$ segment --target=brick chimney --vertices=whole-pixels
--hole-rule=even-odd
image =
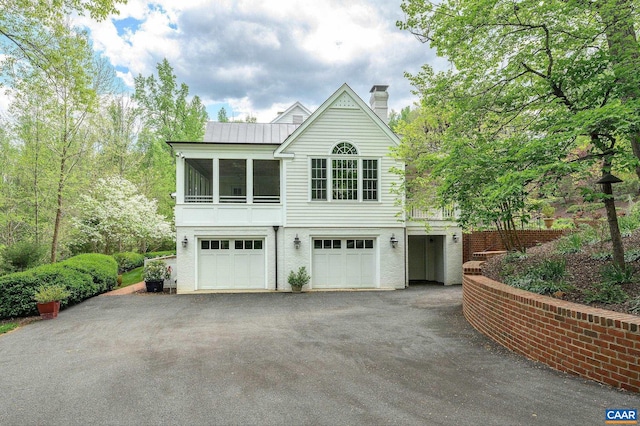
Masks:
[[[378,117],[382,119],[385,124],[388,124],[388,99],[389,95],[387,91],[388,85],[374,85],[370,91],[371,95],[370,100],[370,104],[371,108]]]

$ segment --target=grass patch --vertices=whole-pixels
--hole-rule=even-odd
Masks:
[[[126,287],[143,281],[143,267],[139,267],[132,270],[122,274],[122,283],[119,288]]]
[[[3,323],[5,324],[0,324],[0,334],[3,334],[15,329],[16,328],[20,325],[17,323]]]

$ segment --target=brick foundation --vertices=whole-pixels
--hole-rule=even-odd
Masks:
[[[465,318],[476,329],[507,348],[529,358],[546,364],[555,369],[635,392],[640,392],[640,317],[589,307],[536,294],[513,288],[480,275],[463,275],[463,310]],[[468,269],[474,270],[478,266],[474,265]]]

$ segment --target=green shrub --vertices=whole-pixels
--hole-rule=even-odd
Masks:
[[[622,236],[625,237],[630,236],[636,229],[640,228],[640,216],[634,215],[632,216],[626,216],[618,217],[618,223],[620,230]]]
[[[44,247],[33,242],[27,241],[22,241],[6,247],[2,250],[2,256],[4,264],[4,269],[9,272],[22,271],[36,266],[41,262],[44,255]]]
[[[162,260],[154,260],[149,262],[144,266],[143,273],[143,278],[145,282],[161,281],[170,278],[170,271],[167,267],[166,263]]]
[[[555,230],[574,229],[575,225],[572,219],[566,218],[556,218],[552,226],[552,229]]]
[[[601,275],[603,282],[607,283],[616,284],[621,284],[628,283],[632,282],[634,271],[632,267],[628,265],[625,265],[621,267],[615,264],[610,264],[604,266],[601,271]]]
[[[70,306],[115,287],[117,276],[117,265],[114,259],[110,256],[95,254],[86,254],[77,256],[55,264],[43,265],[26,271],[11,274],[0,277],[0,318],[27,316],[37,314],[34,295],[38,287],[60,285],[70,292],[70,296],[62,302],[62,306]]]
[[[631,300],[630,305],[630,310],[633,314],[640,315],[640,296]]]
[[[563,258],[559,260],[545,260],[540,264],[531,268],[523,274],[509,276],[504,279],[505,284],[528,291],[540,294],[551,294],[560,291],[566,291],[572,287],[565,282],[566,270],[566,264]]]
[[[636,249],[626,250],[625,253],[624,258],[627,263],[635,262],[640,259],[640,250]]]
[[[296,271],[291,270],[288,276],[288,282],[291,287],[300,289],[301,288],[308,283],[311,277],[307,274],[306,267],[302,266]]]
[[[121,252],[113,255],[113,257],[116,261],[118,265],[118,272],[121,274],[142,266],[143,266],[144,262],[145,256],[141,254],[132,252]]]
[[[61,306],[69,306],[80,302],[99,293],[98,288],[89,274],[73,269],[65,267],[62,261],[58,263],[40,266],[29,271],[34,275],[34,282],[31,293],[32,298],[36,290],[41,285],[64,285],[71,294],[65,301],[61,303]]]
[[[52,285],[54,286],[41,285],[36,291],[34,295],[35,301],[40,304],[64,300],[70,296],[70,292],[62,285]]]
[[[604,282],[594,286],[596,287],[596,291],[588,290],[585,291],[585,303],[592,303],[597,302],[601,303],[610,304],[624,303],[628,298],[628,295],[624,291],[619,284],[608,282]]]
[[[579,233],[572,233],[559,239],[556,247],[556,251],[560,254],[567,254],[578,253],[582,249],[583,239],[582,235]]]
[[[176,251],[175,250],[171,251],[167,251],[149,252],[144,254],[145,259],[150,259],[158,257],[172,256],[176,255]]]
[[[566,211],[568,213],[576,213],[581,211],[584,212],[589,212],[597,210],[604,208],[604,203],[602,202],[591,202],[593,203],[588,203],[576,205],[572,205],[567,208]]]
[[[514,251],[509,251],[503,258],[501,263],[506,264],[523,260],[527,259],[528,256],[526,252]]]
[[[116,260],[111,256],[99,254],[82,254],[61,262],[65,267],[77,270],[91,275],[97,289],[97,294],[114,289],[117,285],[117,278],[118,272]]]

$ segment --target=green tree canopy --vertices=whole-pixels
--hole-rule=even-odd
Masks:
[[[469,191],[483,195],[476,202],[490,203],[497,216],[510,221],[523,204],[518,202],[534,185],[551,189],[556,177],[584,164],[598,162],[605,173],[613,167],[634,167],[640,163],[629,152],[636,151],[640,119],[638,57],[638,46],[634,29],[636,19],[635,4],[632,0],[568,1],[543,2],[488,0],[448,0],[436,3],[423,0],[405,0],[402,5],[407,18],[398,27],[411,31],[421,40],[428,43],[451,62],[454,71],[435,73],[427,65],[419,74],[408,76],[427,105],[445,102],[451,113],[450,126],[443,136],[443,152],[433,168],[445,174],[441,194],[461,204],[470,200],[470,193],[462,189],[472,181]],[[578,158],[573,154],[576,144],[587,141],[588,152]],[[487,219],[468,214],[469,223]],[[506,206],[510,211],[498,214]]]
[[[153,75],[146,77],[140,75],[135,78],[135,93],[133,98],[139,105],[142,128],[138,137],[139,150],[144,154],[139,166],[146,170],[140,181],[145,194],[158,200],[160,212],[167,217],[172,217],[173,201],[168,197],[175,189],[175,159],[171,149],[166,141],[202,141],[208,116],[205,108],[197,95],[188,100],[189,88],[185,83],[178,84],[177,77],[166,58],[157,65],[158,76]]]

